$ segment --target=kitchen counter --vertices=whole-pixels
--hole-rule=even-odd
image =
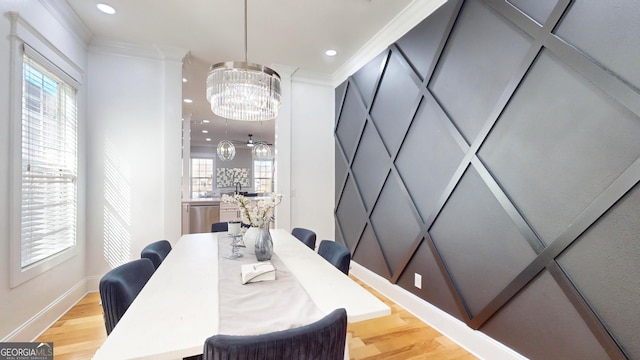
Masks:
[[[189,204],[198,206],[199,205],[219,205],[222,201],[221,202],[221,197],[211,197],[209,198],[194,198],[187,200],[183,200],[182,203],[185,204]],[[256,200],[262,200],[267,198],[270,196],[246,196],[246,199],[253,201]]]
[[[222,202],[220,197],[211,197],[209,198],[196,198],[182,201],[182,234],[210,232],[211,224],[217,222],[240,221],[240,212],[238,207],[235,202],[227,203]],[[247,196],[246,198],[251,201],[259,201],[267,198],[270,196]]]
[[[214,198],[201,198],[185,200],[182,201],[182,205],[187,204],[198,206],[203,205],[219,205],[221,201],[221,197],[216,197]]]

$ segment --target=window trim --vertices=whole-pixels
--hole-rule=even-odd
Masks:
[[[216,190],[215,172],[216,166],[216,158],[209,156],[194,156],[190,158],[189,170],[190,168],[189,181],[189,190],[190,198],[194,199],[200,196],[194,197],[193,179],[195,178],[193,175],[194,170],[193,161],[196,160],[211,160],[211,165],[212,173],[211,177],[207,178],[211,181],[211,192]],[[204,179],[204,177],[197,177],[201,179]]]
[[[27,267],[22,268],[21,210],[22,200],[22,170],[22,103],[23,57],[25,53],[30,57],[71,85],[79,92],[81,87],[82,71],[70,60],[50,43],[28,23],[16,13],[11,13],[10,95],[10,148],[11,156],[9,186],[11,193],[10,200],[9,237],[10,288],[14,288],[78,255],[79,254],[80,228],[76,225],[76,244],[71,247]],[[76,223],[79,224],[79,211],[81,207],[79,202],[76,209]],[[77,186],[78,196],[80,191]]]
[[[274,158],[268,159],[260,159],[252,158],[253,187],[255,192],[259,192],[255,182],[259,179],[270,179],[271,181],[271,188],[270,192],[273,192],[275,188],[275,184],[274,180],[275,176],[275,160]],[[271,176],[270,178],[258,177],[256,171],[256,162],[260,162],[258,161],[267,161],[271,163]]]

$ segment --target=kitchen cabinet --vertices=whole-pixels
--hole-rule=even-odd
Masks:
[[[239,207],[234,203],[228,203],[220,202],[220,213],[219,222],[241,221],[241,217]]]

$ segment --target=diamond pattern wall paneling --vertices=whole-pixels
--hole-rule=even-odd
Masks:
[[[445,115],[439,112],[435,101],[425,99],[421,104],[407,136],[396,160],[395,164],[404,182],[424,221],[438,210],[439,201],[441,196],[461,161],[468,146],[463,150],[455,140],[455,130]],[[416,154],[421,154],[417,158]]]
[[[631,330],[638,326],[637,309],[634,304],[640,296],[640,277],[638,271],[640,260],[640,242],[637,237],[640,232],[640,186],[636,185],[630,192],[613,207],[558,258],[558,263],[582,292],[588,302],[621,344],[627,354],[634,359],[640,358],[640,345],[637,340],[637,334]]]
[[[372,209],[382,186],[389,171],[389,156],[373,124],[369,122],[364,130],[362,139],[359,145],[357,153],[352,165],[352,169],[355,179],[358,184],[361,194],[365,202],[365,208],[368,210]]]
[[[551,13],[558,2],[557,0],[539,0],[535,1],[523,0],[506,0],[517,8],[532,18],[541,25],[544,25],[548,18]]]
[[[335,198],[336,203],[340,198],[344,183],[347,178],[348,172],[348,164],[342,159],[342,155],[336,141],[334,154],[335,160],[335,192],[336,200]]]
[[[337,228],[341,229],[341,236],[345,243],[352,251],[357,243],[367,221],[367,215],[364,209],[358,193],[358,191],[352,179],[348,177],[342,196],[337,206],[336,214],[338,221],[336,225]]]
[[[392,51],[387,65],[379,86],[371,112],[371,116],[380,134],[389,154],[396,153],[405,135],[415,113],[419,92],[419,88],[415,81],[419,81],[417,77],[412,76],[404,64],[398,51]],[[402,92],[396,91],[403,88]]]
[[[403,265],[402,261],[404,256],[409,253],[410,248],[415,241],[421,230],[421,220],[413,212],[413,205],[407,196],[402,196],[403,192],[399,186],[397,177],[392,173],[388,178],[377,202],[371,217],[373,228],[382,248],[385,259],[391,270],[392,276]]]
[[[336,89],[336,240],[350,247],[354,261],[532,359],[640,359],[640,348],[635,341],[640,330],[640,282],[637,275],[640,264],[640,140],[640,78],[634,70],[640,62],[637,34],[640,3],[626,0],[613,6],[585,0],[450,0]],[[414,288],[415,273],[423,276],[423,289]]]
[[[366,110],[362,103],[361,97],[357,92],[356,86],[348,86],[340,114],[340,120],[336,129],[336,136],[348,161],[352,161],[359,139],[360,133],[365,122],[366,114]]]
[[[429,87],[435,97],[462,133],[467,141],[471,143],[487,120],[497,100],[501,95],[516,69],[522,62],[531,44],[531,39],[522,31],[500,16],[480,0],[466,1],[443,55],[438,63]],[[510,55],[506,56],[506,47]],[[449,86],[456,83],[455,87]]]
[[[397,284],[457,318],[464,321],[465,319],[460,311],[456,299],[442,275],[437,259],[430,247],[428,241],[424,240],[415,251],[412,258],[407,265],[405,270],[399,278]],[[414,273],[422,274],[422,289],[419,289],[414,286]]]
[[[570,10],[563,19],[556,31],[557,36],[581,50],[588,56],[593,58],[605,68],[615,73],[619,76],[633,84],[636,88],[640,88],[640,73],[637,66],[640,55],[640,37],[630,34],[640,34],[640,22],[638,16],[640,12],[640,2],[628,0],[622,1],[616,1],[614,6],[608,2],[580,0],[573,3]]]
[[[389,267],[384,256],[371,227],[367,226],[364,231],[361,239],[359,245],[353,253],[352,259],[363,266],[364,266],[375,273],[383,277],[390,277]]]
[[[544,272],[523,289],[522,294],[512,300],[497,314],[483,326],[482,330],[491,336],[505,343],[518,342],[521,346],[520,352],[527,354],[536,354],[536,359],[562,359],[566,360],[603,359],[608,359],[607,354],[604,350],[579,314],[553,278],[548,272]]]
[[[473,167],[470,167],[460,181],[430,231],[433,240],[454,280],[456,286],[471,314],[475,315],[484,307],[520,272],[535,258],[536,254],[490,191]]]
[[[441,43],[442,37],[452,19],[452,15],[458,10],[458,2],[454,1],[449,1],[443,5],[434,13],[429,21],[424,21],[417,26],[398,40],[396,44],[399,49],[410,62],[410,65],[414,67],[416,73],[422,80],[430,74],[435,63],[434,59]]]
[[[388,53],[382,53],[353,75],[353,81],[361,95],[365,107],[370,107],[376,86],[379,79],[379,74],[384,65],[385,65]]]
[[[336,88],[334,94],[335,92],[335,115],[337,119],[339,117],[339,113],[342,109],[343,108],[342,103],[344,99],[347,87],[348,82],[344,82]]]
[[[481,158],[545,243],[549,244],[625,169],[640,156],[640,119],[549,53],[544,50],[530,70],[480,151]],[[571,94],[575,96],[567,97],[562,94]]]

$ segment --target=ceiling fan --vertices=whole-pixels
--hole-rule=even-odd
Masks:
[[[254,140],[253,138],[253,134],[248,134],[248,138],[245,142],[245,140],[231,140],[234,145],[244,145],[251,148],[258,144],[265,144],[270,146],[274,145],[262,140]]]

